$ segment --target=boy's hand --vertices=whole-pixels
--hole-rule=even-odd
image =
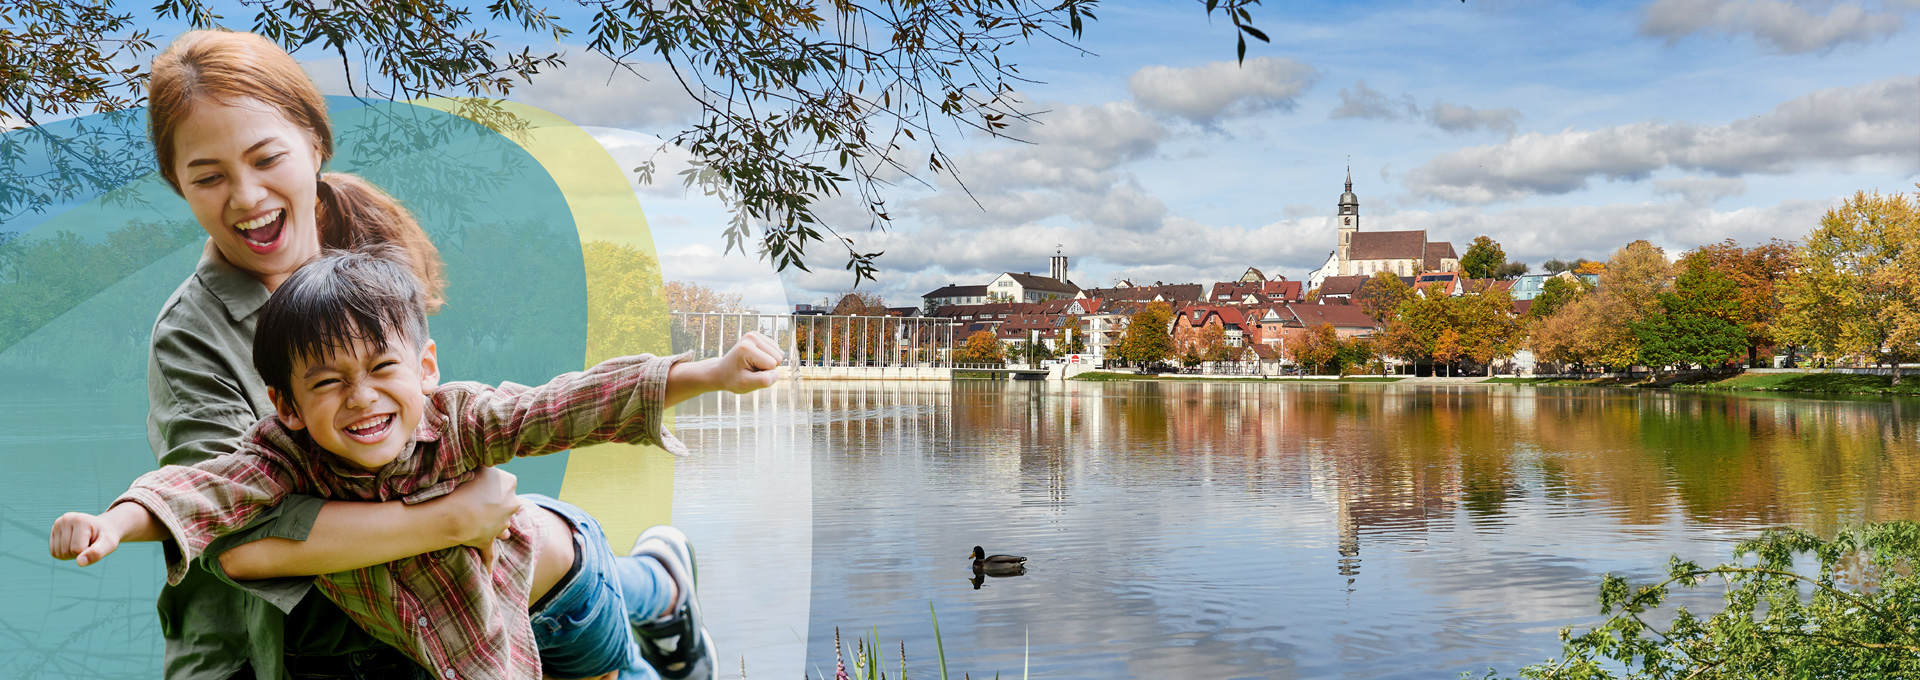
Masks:
[[[714,377],[714,389],[738,393],[744,393],[772,386],[779,378],[778,368],[784,356],[773,340],[757,332],[749,332],[744,334],[726,354],[717,358],[718,364]]]
[[[79,566],[85,567],[97,562],[116,549],[122,537],[119,529],[101,517],[83,513],[69,512],[58,518],[52,528],[50,539],[50,553],[57,559],[65,560],[77,558]]]

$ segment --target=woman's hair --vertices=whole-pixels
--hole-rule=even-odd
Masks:
[[[249,99],[265,104],[310,133],[322,166],[333,156],[334,144],[325,98],[290,55],[268,39],[254,34],[216,30],[196,30],[183,34],[153,61],[148,94],[150,135],[161,175],[178,194],[182,192],[173,166],[175,129],[200,104],[210,101],[228,103]],[[318,186],[320,205],[316,215],[322,247],[349,250],[373,243],[390,243],[405,249],[407,264],[424,286],[428,313],[436,311],[444,300],[443,266],[439,254],[410,212],[390,196],[359,177],[344,173],[325,173]]]

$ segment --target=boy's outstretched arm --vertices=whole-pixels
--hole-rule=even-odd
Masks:
[[[679,363],[670,368],[667,380],[664,403],[670,407],[704,393],[722,390],[737,393],[745,393],[771,386],[779,379],[778,368],[784,356],[773,340],[757,332],[750,332],[743,335],[735,345],[724,355],[700,361]]]
[[[50,535],[50,552],[54,558],[65,560],[77,558],[79,566],[85,567],[95,563],[116,550],[120,542],[158,541],[168,537],[164,527],[147,509],[137,504],[123,502],[115,505],[99,516],[74,512],[66,513],[56,520]]]

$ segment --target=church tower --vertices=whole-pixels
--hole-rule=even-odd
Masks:
[[[1349,165],[1345,186],[1345,192],[1340,196],[1338,207],[1339,228],[1338,259],[1343,263],[1349,260],[1352,235],[1359,229],[1359,202],[1352,189],[1351,172]]]

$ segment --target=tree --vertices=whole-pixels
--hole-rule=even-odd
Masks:
[[[1747,346],[1746,332],[1736,321],[1741,316],[1739,292],[1729,277],[1711,267],[1702,258],[1689,261],[1685,272],[1676,280],[1673,291],[1657,293],[1659,308],[1631,326],[1639,341],[1639,362],[1659,372],[1660,368],[1669,365],[1721,366],[1735,357]]]
[[[1491,278],[1505,265],[1505,253],[1498,243],[1487,236],[1483,235],[1474,239],[1459,262],[1462,270],[1468,278],[1480,279]]]
[[[674,312],[687,313],[758,313],[744,304],[742,295],[720,293],[707,286],[685,281],[669,281],[664,284],[663,291],[669,308]]]
[[[1079,316],[1068,315],[1062,323],[1060,330],[1067,339],[1065,346],[1066,354],[1081,354],[1086,352],[1086,342],[1083,322]]]
[[[1143,367],[1162,362],[1174,356],[1175,348],[1169,329],[1172,322],[1171,306],[1164,302],[1152,302],[1131,316],[1115,352],[1120,360]]]
[[[1912,602],[1920,590],[1920,579],[1912,565],[1920,562],[1920,526],[1906,521],[1845,528],[1829,541],[1800,530],[1772,531],[1734,546],[1734,561],[1710,567],[1673,557],[1662,581],[1636,585],[1613,573],[1603,577],[1598,593],[1604,622],[1582,634],[1569,627],[1561,631],[1562,657],[1521,669],[1518,677],[1646,680],[1688,678],[1900,678],[1920,676],[1920,636],[1915,633]],[[1725,594],[1712,616],[1700,616],[1681,607],[1666,617],[1654,612],[1673,597],[1673,587],[1694,589],[1705,584]],[[1662,631],[1648,621],[1670,621]]]
[[[1637,240],[1618,250],[1604,266],[1594,308],[1581,308],[1595,315],[1582,320],[1582,332],[1593,361],[1607,366],[1630,367],[1639,359],[1640,342],[1632,327],[1660,308],[1658,294],[1666,290],[1671,282],[1672,267],[1661,249],[1644,240]]]
[[[1603,274],[1608,264],[1599,262],[1582,260],[1572,271],[1574,274],[1583,276],[1590,275],[1598,275]]]
[[[997,364],[1004,363],[1001,346],[993,332],[983,330],[972,333],[955,353],[955,363],[970,364]]]
[[[1325,371],[1339,356],[1340,342],[1336,330],[1330,323],[1312,327],[1291,329],[1286,332],[1283,343],[1286,354],[1294,363],[1304,369],[1317,374]]]
[[[873,278],[876,253],[862,252],[816,209],[820,201],[844,193],[859,196],[872,228],[890,224],[885,188],[924,163],[928,173],[948,173],[953,161],[940,140],[948,124],[992,136],[1006,136],[1013,122],[1033,119],[1028,104],[1013,93],[1029,81],[1007,47],[1037,41],[1076,47],[1096,0],[1030,5],[990,0],[962,0],[934,5],[914,2],[815,3],[802,0],[625,2],[582,0],[581,11],[564,18],[535,3],[424,0],[317,3],[306,0],[164,0],[140,12],[118,12],[112,3],[87,0],[22,0],[0,13],[0,118],[35,125],[46,119],[139,106],[154,36],[144,27],[182,21],[192,27],[249,26],[315,65],[359,65],[361,72],[339,74],[357,95],[403,100],[440,96],[506,97],[515,86],[567,65],[565,51],[513,46],[570,42],[617,71],[678,83],[700,111],[698,121],[666,138],[697,160],[683,180],[721,198],[734,212],[724,233],[728,247],[762,252],[780,268],[805,267],[805,248],[815,243],[842,245],[857,280]],[[1206,3],[1206,13],[1224,12],[1234,28],[1239,58],[1245,59],[1246,36],[1267,40],[1252,24],[1251,0]],[[478,101],[467,113],[506,129],[525,125]],[[18,200],[21,174],[0,178],[0,197]],[[28,191],[43,198],[82,173]],[[648,182],[655,167],[650,160],[634,170]],[[503,31],[480,24],[483,17],[513,28]]]
[[[1808,347],[1829,359],[1845,355],[1872,355],[1876,361],[1898,362],[1915,355],[1920,336],[1920,260],[1920,232],[1914,201],[1905,194],[1884,195],[1859,192],[1836,208],[1830,209],[1794,256],[1794,267],[1781,295],[1783,304],[1777,328],[1779,340]],[[1900,377],[1896,369],[1892,382],[1899,385]]]
[[[1702,246],[1686,253],[1679,263],[1687,267],[1696,259],[1729,277],[1738,292],[1739,312],[1734,321],[1744,329],[1748,342],[1747,352],[1749,365],[1757,365],[1759,349],[1777,344],[1774,336],[1775,326],[1781,311],[1780,288],[1792,271],[1792,260],[1795,244],[1777,239],[1748,248],[1741,247],[1734,241],[1729,239],[1720,243]]]
[[[1530,318],[1541,319],[1552,315],[1579,296],[1591,292],[1592,287],[1583,280],[1576,278],[1571,280],[1556,276],[1546,280],[1542,287],[1542,291],[1533,298],[1527,314]]]
[[[1494,270],[1493,275],[1494,279],[1509,280],[1526,275],[1529,271],[1529,265],[1519,262],[1507,262]]]
[[[1464,360],[1485,364],[1510,355],[1517,349],[1522,338],[1522,326],[1513,315],[1511,297],[1504,291],[1473,291],[1459,296],[1423,295],[1410,296],[1397,311],[1397,320],[1390,325],[1383,342],[1384,348],[1395,355],[1410,361],[1430,360],[1450,366]]]
[[[1542,264],[1542,271],[1549,274],[1558,274],[1564,272],[1575,272],[1584,266],[1591,263],[1589,259],[1581,258],[1571,261],[1563,261],[1556,258],[1547,261]]]

